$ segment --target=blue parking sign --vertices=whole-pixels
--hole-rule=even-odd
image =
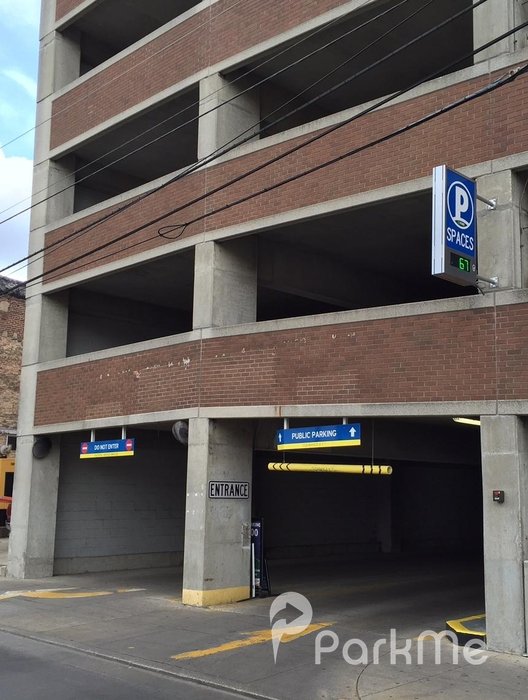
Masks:
[[[455,171],[448,169],[446,180],[447,193],[446,200],[446,246],[463,254],[473,256],[476,251],[476,183],[472,180],[461,175]]]
[[[432,239],[432,275],[465,286],[476,286],[478,271],[477,256],[477,213],[476,209],[477,193],[475,181],[443,165],[433,169],[433,216]]]

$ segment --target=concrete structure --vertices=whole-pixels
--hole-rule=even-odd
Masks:
[[[19,447],[9,571],[14,577],[41,577],[55,573],[183,562],[183,602],[201,605],[238,600],[249,596],[249,529],[252,516],[266,516],[269,557],[479,553],[483,528],[489,640],[493,649],[526,652],[526,462],[528,275],[526,252],[528,148],[527,76],[411,131],[317,170],[326,161],[387,134],[480,89],[528,60],[526,29],[487,47],[487,43],[528,19],[526,4],[517,0],[490,0],[475,9],[471,0],[440,0],[428,6],[373,0],[230,2],[222,0],[157,0],[141,11],[123,0],[43,0],[31,252],[47,246],[46,256],[33,260],[29,275],[44,275],[28,295],[19,426]],[[476,178],[481,195],[498,198],[497,211],[479,210],[481,275],[499,277],[498,289],[459,287],[430,277],[431,170],[444,162]],[[274,455],[274,433],[285,417],[298,426],[357,420],[365,427],[362,448],[332,455],[336,459],[384,460],[395,467],[390,482],[266,474],[266,461]],[[137,442],[137,456],[129,460],[78,460],[75,445],[85,440],[121,437],[123,426]],[[208,499],[209,480],[251,481],[253,501]],[[175,420],[189,420],[189,453],[169,435]],[[453,424],[455,416],[482,416],[482,451],[478,430]],[[366,114],[361,112],[399,89],[405,92]],[[149,537],[130,538],[138,523],[148,524]],[[505,490],[505,504],[493,503],[490,489]],[[34,441],[44,436],[49,449],[33,455]],[[311,168],[312,174],[280,184]]]

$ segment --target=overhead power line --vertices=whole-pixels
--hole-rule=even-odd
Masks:
[[[505,75],[483,87],[428,114],[406,125],[388,133],[363,145],[345,152],[303,171],[217,208],[179,225],[183,229],[195,222],[204,219],[241,204],[318,171],[335,164],[340,161],[388,141],[431,121],[438,117],[494,91],[512,82],[522,75],[528,72],[528,63],[510,71]],[[86,257],[86,253],[59,265],[46,272],[47,276]],[[128,232],[120,237],[100,246],[90,251],[89,255],[105,248],[134,233]],[[30,285],[40,279],[41,275],[28,281]],[[145,239],[139,243],[134,245],[145,243]]]
[[[202,119],[217,110],[239,99],[245,94],[272,80],[280,75],[364,28],[370,24],[393,12],[411,0],[401,0],[395,4],[312,51],[290,63],[210,109],[186,121],[172,129],[105,164],[94,171],[22,209],[0,220],[0,226],[78,185],[168,136]],[[213,96],[221,92],[226,88],[222,87],[203,98],[194,102],[106,152],[60,179],[54,185],[70,181],[72,176],[82,172],[151,132],[195,107],[210,100]],[[259,63],[230,81],[231,86],[271,62],[327,29],[339,20],[335,20],[329,24],[323,25],[316,30]],[[48,186],[0,211],[0,215],[48,190]],[[429,0],[422,7],[406,17],[396,27],[408,21],[435,1]],[[377,42],[373,42],[326,75],[330,75]],[[276,109],[273,114],[294,100],[295,96]],[[192,164],[194,166],[200,165],[209,155]],[[309,87],[316,84],[328,76],[324,76]]]
[[[182,230],[194,223],[227,210],[307,176],[367,150],[404,134],[437,118],[511,83],[521,75],[528,73],[528,63],[511,71],[489,84],[422,117],[406,125],[356,148],[352,149],[312,167],[238,199],[205,213],[177,226]],[[83,254],[44,273],[47,276],[87,256]],[[99,251],[133,233],[129,232],[118,239],[102,245],[92,250],[89,254]],[[28,286],[37,283],[43,275],[28,280]],[[127,250],[147,242],[143,240],[126,248]],[[97,259],[98,261],[116,254],[110,253]],[[156,239],[156,235],[146,240]]]
[[[250,132],[245,139],[240,139],[240,134],[229,142],[198,162],[193,164],[164,183],[116,208],[99,218],[85,225],[56,241],[9,265],[5,270],[9,269],[48,250],[56,250],[65,243],[80,235],[90,231],[146,198],[165,188],[212,161],[228,153],[242,144],[254,138],[255,134],[253,125],[242,134]],[[308,102],[294,109],[274,122],[263,127],[258,133],[263,133],[301,109],[333,91],[342,87],[372,69],[378,66],[467,13],[471,11],[488,0],[478,0],[473,6],[469,6],[458,12],[432,28],[364,68],[337,85],[322,93]],[[395,94],[388,97],[347,120],[320,133],[310,140],[279,156],[279,160],[284,157],[333,131],[342,127],[363,115],[407,92],[426,81],[441,74],[474,55],[477,51],[473,52]],[[182,206],[183,209],[229,186],[249,175],[254,171],[250,171],[243,176],[197,198]],[[156,223],[182,209],[170,211],[150,222],[141,228]],[[268,163],[261,166],[265,168]]]
[[[99,85],[93,90],[89,92],[56,113],[36,124],[31,128],[6,142],[0,145],[0,149],[3,149],[28,135],[41,126],[47,123],[57,116],[66,112],[87,99],[109,85],[119,80],[124,76],[150,60],[178,44],[185,39],[211,23],[212,21],[238,7],[244,0],[238,0],[212,18],[210,14],[207,20],[190,31],[178,37],[174,40],[153,53],[148,55],[143,59],[134,63],[131,67],[114,76],[109,80]]]

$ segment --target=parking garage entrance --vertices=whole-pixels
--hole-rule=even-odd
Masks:
[[[60,440],[60,464],[55,543],[54,574],[63,574],[176,566],[180,568],[183,560],[185,512],[185,486],[187,470],[187,448],[176,440],[168,430],[138,428],[128,429],[128,438],[135,438],[135,453],[133,457],[80,459],[80,444],[90,439],[90,433],[85,431],[63,435]],[[113,440],[120,435],[120,428],[97,430],[95,437],[98,441]]]
[[[266,555],[273,595],[296,590],[310,599],[316,616],[319,609],[328,616],[332,610],[353,617],[359,629],[384,631],[393,628],[408,634],[430,629],[441,630],[448,619],[484,613],[482,482],[479,427],[454,422],[452,418],[395,419],[362,419],[362,445],[356,447],[280,452],[264,449],[271,438],[271,426],[258,426],[253,477],[253,516],[263,518]],[[268,463],[280,461],[284,453],[286,462],[303,463],[390,465],[393,473],[389,476],[268,471]],[[320,418],[296,420],[297,426],[324,425],[334,421]]]

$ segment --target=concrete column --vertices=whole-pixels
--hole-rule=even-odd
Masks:
[[[60,448],[58,438],[54,438],[49,454],[40,460],[33,457],[35,404],[38,366],[40,362],[65,357],[68,319],[68,294],[64,293],[48,297],[42,296],[38,285],[27,292],[18,425],[17,462],[14,482],[12,531],[9,546],[8,575],[19,578],[51,576],[53,572]],[[48,160],[52,94],[57,88],[57,80],[63,84],[63,79],[71,80],[78,75],[78,56],[73,48],[73,44],[54,32],[55,0],[44,0],[42,4],[41,25],[41,44],[37,114],[37,123],[44,122],[37,128],[35,147],[34,202],[42,199],[57,178],[56,167]],[[33,253],[44,246],[43,225],[70,212],[63,201],[57,210],[57,203],[37,207],[32,214],[29,250]],[[29,264],[28,277],[42,274],[43,261],[38,257]],[[64,168],[58,175],[64,175]]]
[[[484,509],[484,537],[487,634],[488,647],[493,650],[521,654],[526,652],[526,616],[524,585],[524,562],[528,557],[528,427],[525,419],[515,416],[482,417],[481,429]],[[493,502],[492,490],[503,490],[505,494],[504,504]]]
[[[72,30],[66,35],[53,30],[55,14],[55,0],[44,0],[42,4],[41,21],[36,123],[35,145],[33,183],[33,203],[43,202],[32,210],[31,228],[35,229],[58,220],[73,213],[75,163],[73,158],[63,159],[60,164],[49,160],[52,100],[55,92],[75,80],[80,75],[80,36]],[[43,200],[67,187],[71,188],[44,202]]]
[[[193,316],[193,329],[226,326],[256,321],[257,285],[257,266],[256,239],[249,237],[224,243],[208,242],[198,244],[195,248],[195,270]]]
[[[519,288],[523,286],[521,257],[521,229],[519,204],[521,195],[520,180],[511,170],[507,170],[478,178],[477,185],[479,194],[489,199],[497,199],[497,210],[488,210],[486,204],[478,203],[478,232],[479,274],[489,278],[498,276],[500,288]]]
[[[14,484],[12,531],[9,544],[8,575],[17,578],[35,578],[53,575],[55,535],[60,453],[58,438],[54,438],[51,452],[44,459],[34,459],[32,452],[35,437],[33,433],[38,362],[65,356],[67,331],[67,293],[53,297],[33,296],[26,301],[26,311],[18,424],[17,461]]]
[[[32,457],[34,439],[32,435],[20,435],[17,442],[17,460],[13,496],[13,507],[12,530],[9,541],[8,575],[15,578],[37,578],[53,576],[56,518],[59,472],[59,448],[55,437],[55,443],[47,457],[37,460]]]
[[[33,229],[53,223],[74,213],[75,179],[75,160],[71,155],[60,160],[60,162],[48,160],[35,164],[33,172],[33,197],[32,202],[34,206],[31,218],[31,224]]]
[[[527,19],[528,9],[524,0],[487,0],[489,1],[476,8],[473,15],[474,47],[477,48],[496,37],[510,30]],[[480,62],[501,54],[514,52],[523,48],[527,45],[527,31],[525,29],[476,55],[475,62]]]
[[[260,119],[260,103],[258,88],[246,92],[238,98],[235,97],[248,87],[247,81],[239,80],[234,84],[219,74],[214,74],[200,81],[200,116],[198,138],[198,159],[206,157],[233,140],[245,139],[249,135],[258,131]],[[224,102],[231,100],[221,108],[215,109],[219,104]]]
[[[251,425],[240,421],[220,421],[197,418],[189,421],[189,436],[185,543],[182,599],[184,604],[204,606],[238,601],[249,598],[250,593],[250,542],[253,435]],[[239,481],[250,482],[249,499],[211,499],[208,495],[208,485],[209,481]]]

